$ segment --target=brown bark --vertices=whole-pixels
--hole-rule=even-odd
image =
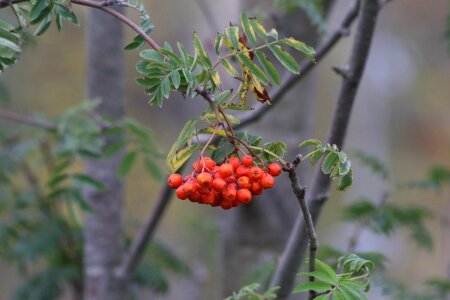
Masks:
[[[107,188],[103,191],[88,189],[84,193],[92,211],[85,214],[84,253],[84,300],[120,300],[125,299],[126,287],[115,278],[114,271],[120,261],[123,252],[122,237],[122,206],[124,194],[123,184],[116,171],[122,156],[122,152],[107,159],[86,161],[86,168],[89,175],[104,183]],[[124,114],[125,95],[124,78],[124,60],[122,36],[122,24],[112,17],[102,11],[92,10],[89,14],[87,24],[87,51],[88,57],[86,86],[88,99],[98,98],[102,101],[97,110],[99,114],[115,118],[121,118]],[[108,139],[105,143],[110,143],[113,139]]]

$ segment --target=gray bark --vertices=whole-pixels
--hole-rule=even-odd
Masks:
[[[281,175],[277,180],[275,189],[265,191],[263,196],[258,196],[250,206],[232,210],[226,213],[222,223],[221,248],[221,256],[223,279],[223,295],[228,295],[239,288],[250,271],[265,261],[277,257],[288,237],[288,228],[292,227],[299,208],[296,200],[290,189],[290,182]],[[314,85],[315,77],[309,77],[293,88],[285,95],[286,99],[281,103],[261,122],[248,131],[262,135],[265,141],[274,141],[281,140],[287,144],[288,148],[287,159],[295,157],[297,144],[304,139],[311,137],[313,111]],[[317,42],[318,35],[303,12],[297,11],[288,14],[276,13],[271,15],[274,27],[284,36],[292,36],[313,45]],[[251,0],[242,0],[243,8],[253,7],[256,2]],[[264,6],[268,8],[267,11],[273,11],[272,1],[264,1]],[[261,1],[258,1],[258,8],[262,7]],[[302,180],[306,176],[302,173]]]
[[[125,299],[125,287],[114,277],[114,270],[118,265],[123,251],[122,238],[122,206],[124,194],[123,185],[116,171],[122,156],[122,152],[107,159],[86,161],[86,168],[89,175],[104,183],[107,187],[105,191],[85,190],[85,196],[93,211],[85,215],[84,254],[84,300],[120,300]],[[91,10],[88,17],[87,26],[87,52],[88,56],[87,69],[87,95],[88,99],[98,98],[102,101],[96,111],[102,115],[120,119],[124,114],[125,95],[124,76],[124,60],[122,36],[122,26],[119,21],[101,11]],[[111,139],[105,142],[110,143]]]

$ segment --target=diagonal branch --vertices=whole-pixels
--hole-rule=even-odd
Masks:
[[[339,94],[328,139],[328,143],[335,144],[341,149],[345,139],[352,109],[367,60],[376,24],[377,18],[380,8],[379,2],[374,0],[363,0],[360,10],[360,15],[355,38],[349,61],[348,74],[343,80]],[[271,285],[281,287],[277,292],[279,299],[287,299],[291,292],[296,274],[304,256],[308,240],[306,232],[306,226],[300,215],[297,219],[276,269]],[[316,169],[311,188],[308,192],[306,198],[310,208],[313,221],[316,222],[327,199],[330,188],[330,177],[322,173],[320,169]]]
[[[0,110],[0,118],[19,123],[48,130],[53,131],[57,129],[56,125],[53,124],[49,122],[42,120],[36,119],[32,117],[24,115],[14,112],[1,109]]]
[[[304,223],[306,227],[306,233],[308,237],[309,245],[309,273],[316,271],[315,270],[316,253],[318,249],[318,239],[311,214],[308,206],[305,199],[306,187],[302,187],[299,180],[298,176],[296,172],[296,168],[301,161],[301,155],[298,155],[293,163],[288,163],[285,167],[284,165],[284,170],[288,173],[291,184],[292,189],[294,194],[298,200],[300,205],[303,217]],[[309,299],[313,299],[316,295],[315,291],[310,290],[310,294]],[[309,276],[309,281],[312,282],[315,280],[313,276]]]

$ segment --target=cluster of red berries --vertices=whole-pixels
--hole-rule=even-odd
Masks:
[[[274,176],[279,176],[282,170],[279,164],[275,163],[270,163],[265,170],[256,165],[252,156],[246,155],[240,159],[237,157],[232,157],[225,163],[218,165],[209,157],[203,157],[192,164],[193,173],[188,175],[183,179],[180,174],[174,174],[170,175],[167,182],[170,187],[176,190],[177,197],[182,200],[189,199],[190,201],[213,206],[219,206],[224,209],[228,209],[239,206],[241,204],[247,204],[251,202],[254,196],[262,194],[264,189],[271,189],[275,184]]]

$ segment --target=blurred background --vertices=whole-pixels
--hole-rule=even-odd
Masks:
[[[395,184],[426,179],[431,168],[436,165],[450,168],[450,68],[449,51],[444,36],[449,5],[448,1],[395,0],[388,4],[381,13],[367,66],[357,98],[350,125],[350,130],[344,150],[350,154],[361,151],[379,159],[386,165],[390,175],[390,181],[382,180],[356,158],[352,158],[355,177],[353,188],[345,193],[333,193],[318,224],[321,245],[331,245],[344,249],[356,226],[342,221],[342,207],[362,197],[378,202],[386,192],[390,192],[390,200],[401,205],[424,205],[434,214],[425,222],[434,242],[431,251],[418,246],[408,238],[408,230],[398,230],[389,237],[376,235],[363,231],[357,246],[357,251],[379,251],[388,257],[386,275],[414,291],[421,291],[425,280],[431,277],[448,278],[450,274],[450,190],[448,185],[438,191],[417,189],[393,190]],[[41,115],[52,118],[84,100],[85,66],[84,10],[78,9],[82,27],[67,25],[60,34],[52,26],[49,33],[37,38],[26,48],[20,61],[0,76],[2,106],[24,114]],[[221,299],[221,234],[228,212],[173,199],[157,233],[157,238],[171,247],[189,266],[192,271],[190,276],[170,275],[170,288],[167,294],[142,294],[153,299]],[[158,1],[145,0],[144,4],[148,10],[155,26],[153,38],[161,44],[164,40],[174,44],[179,41],[190,47],[192,34],[196,30],[204,41],[213,41],[214,34],[229,24],[239,22],[239,11],[245,6],[249,15],[256,14],[271,21],[272,14],[285,14],[280,3],[273,1],[269,3],[234,0],[223,1],[193,0],[178,1],[174,0]],[[136,118],[151,129],[163,153],[168,151],[186,121],[196,116],[205,105],[200,99],[184,99],[175,95],[161,109],[149,106],[144,91],[135,83],[138,52],[130,51],[126,53],[127,95],[127,115]],[[325,140],[341,79],[332,70],[332,66],[343,66],[347,62],[352,40],[351,36],[342,41],[313,71],[307,88],[308,98],[312,107],[306,116],[312,128],[305,137]],[[162,183],[148,176],[142,166],[137,166],[127,178],[126,209],[127,232],[134,233],[153,207]],[[20,280],[14,269],[5,262],[0,262],[0,299],[8,299]],[[261,124],[250,129],[262,134],[278,125],[296,128],[298,120],[286,117],[272,121],[272,114],[267,114]],[[351,1],[339,0],[329,13],[324,35],[332,31],[341,19]],[[368,299],[396,299],[381,294],[381,290],[375,287]],[[17,125],[0,120],[1,128],[11,130]],[[126,28],[127,42],[135,35]],[[288,105],[280,105],[279,111],[288,110],[292,102]],[[287,144],[294,145],[302,141],[300,137]],[[304,176],[304,184],[308,183],[309,173]],[[295,21],[289,32],[296,32]],[[287,177],[279,179],[286,184]],[[279,131],[271,134],[280,137]],[[235,82],[225,82],[232,87]],[[211,50],[212,44],[205,43]]]

